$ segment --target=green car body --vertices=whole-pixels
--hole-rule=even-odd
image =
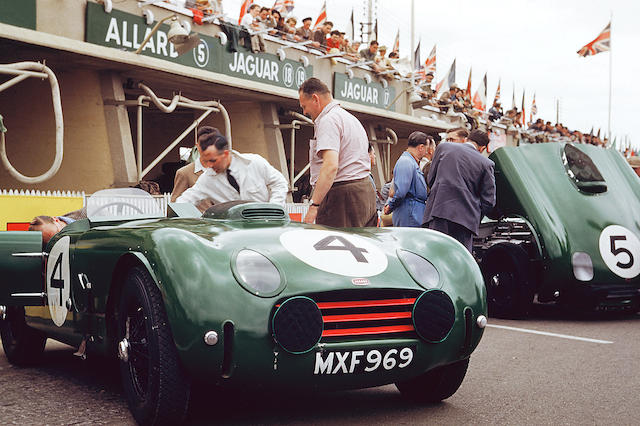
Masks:
[[[499,148],[490,157],[495,163],[497,197],[496,210],[501,222],[512,228],[501,235],[491,223],[485,225],[489,230],[476,243],[476,256],[483,262],[491,257],[492,245],[523,248],[529,262],[523,284],[527,289],[513,287],[513,314],[527,306],[535,292],[541,301],[563,300],[568,303],[595,309],[637,309],[640,295],[640,248],[637,241],[640,236],[640,181],[617,151],[589,145],[577,145],[561,143],[551,143]],[[497,255],[512,260],[518,257],[516,249],[510,256]],[[490,280],[498,268],[493,269],[485,279]],[[492,297],[490,293],[489,300],[491,312]],[[491,283],[487,282],[488,288],[491,294]]]
[[[470,254],[452,238],[425,229],[334,229],[291,222],[279,205],[243,203],[215,207],[203,217],[150,218],[115,222],[82,220],[69,224],[47,244],[48,264],[57,261],[51,253],[67,238],[70,286],[67,317],[57,325],[47,304],[64,305],[61,288],[59,301],[35,296],[48,290],[43,282],[41,257],[15,257],[16,252],[38,252],[39,232],[17,232],[0,234],[0,265],[4,278],[0,287],[0,303],[8,311],[25,306],[27,327],[69,344],[107,355],[112,355],[124,340],[119,309],[132,269],[148,275],[161,296],[170,335],[183,373],[192,381],[221,386],[264,388],[276,387],[331,390],[369,387],[409,381],[466,361],[481,339],[486,313],[486,296],[481,272]],[[432,264],[428,284],[406,263],[416,259],[411,252]],[[47,265],[45,279],[67,279],[55,266]],[[264,281],[276,269],[279,276],[266,288],[251,285],[251,280]],[[343,270],[351,263],[370,269],[361,276]],[[309,244],[319,248],[309,257],[295,255],[295,246],[307,251]],[[252,267],[261,262],[267,265],[264,274],[252,274]],[[440,312],[437,299],[454,309],[450,314]],[[365,258],[376,254],[379,264],[368,264]],[[305,315],[316,325],[306,330]],[[149,423],[149,417],[135,416],[142,423]],[[427,335],[435,326],[437,338]],[[436,305],[425,302],[437,295]],[[239,256],[251,267],[240,266]]]

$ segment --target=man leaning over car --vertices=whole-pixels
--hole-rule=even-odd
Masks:
[[[176,202],[187,202],[195,205],[203,199],[210,199],[216,204],[230,201],[243,200],[284,204],[288,189],[287,183],[283,175],[258,154],[241,154],[234,150],[230,150],[227,139],[221,133],[209,133],[201,135],[198,139],[201,153],[200,162],[207,168],[192,187],[187,189],[177,198]]]

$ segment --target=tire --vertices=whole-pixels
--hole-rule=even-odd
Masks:
[[[45,334],[28,326],[25,321],[25,313],[23,307],[9,307],[5,321],[0,319],[0,336],[2,340],[2,344],[6,357],[11,364],[18,366],[31,366],[39,363],[42,358],[47,338]]]
[[[129,344],[126,361],[120,356],[120,370],[125,395],[130,409],[137,422],[144,425],[167,424],[179,424],[183,422],[187,412],[191,387],[190,381],[181,366],[170,328],[160,292],[153,280],[144,268],[136,267],[130,271],[125,281],[120,300],[118,315],[118,346],[126,339]]]
[[[490,317],[505,318],[521,318],[527,315],[532,305],[534,293],[531,287],[528,277],[528,256],[524,249],[516,245],[508,244],[498,244],[489,249],[485,254],[481,265],[487,292],[488,313]]]
[[[411,400],[423,403],[436,403],[448,398],[454,394],[460,387],[466,374],[469,362],[469,357],[455,363],[435,368],[411,380],[403,382],[396,383],[396,386],[403,396]]]

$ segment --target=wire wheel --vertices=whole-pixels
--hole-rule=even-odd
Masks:
[[[120,359],[120,368],[124,391],[131,411],[137,422],[141,424],[180,424],[186,416],[191,386],[189,378],[181,366],[168,321],[160,291],[153,280],[144,268],[136,267],[131,270],[124,284],[119,305],[118,328],[118,351]]]

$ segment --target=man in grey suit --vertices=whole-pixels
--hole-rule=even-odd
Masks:
[[[439,144],[435,151],[430,169],[427,178],[427,184],[431,189],[426,205],[423,221],[423,227],[436,230],[449,235],[459,241],[471,252],[473,235],[477,235],[481,218],[495,206],[495,189],[494,162],[479,154],[479,149],[487,145],[489,141],[487,134],[479,130],[473,130],[465,142],[446,142]]]

